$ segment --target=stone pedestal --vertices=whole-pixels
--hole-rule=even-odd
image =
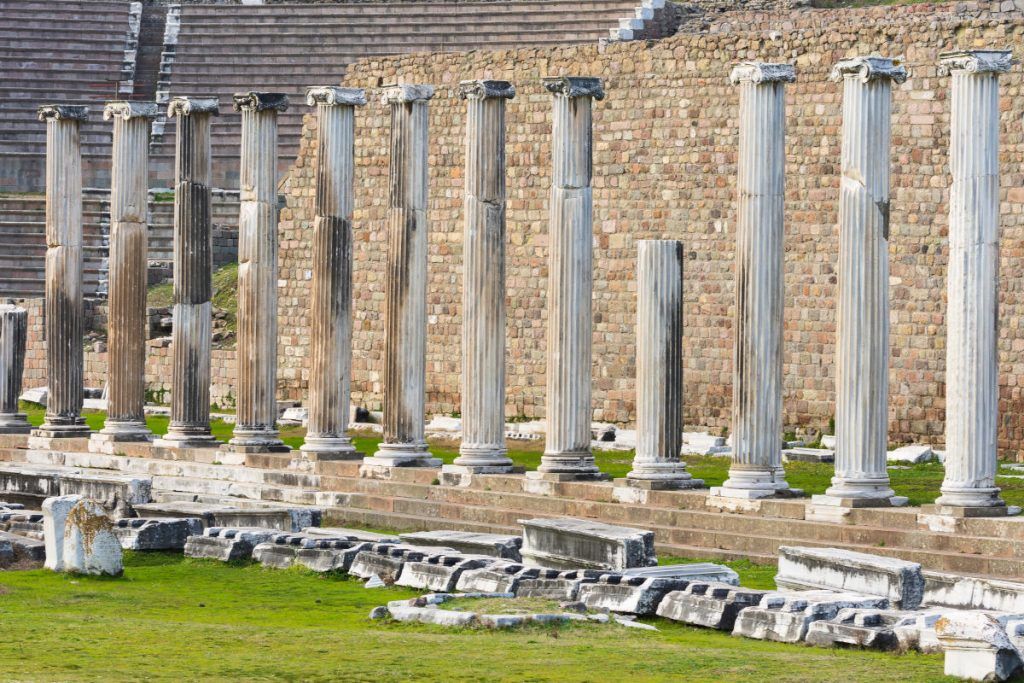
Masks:
[[[430,456],[425,438],[425,405],[427,236],[429,100],[435,92],[430,85],[400,85],[385,89],[383,101],[391,109],[390,189],[388,219],[389,236],[386,291],[384,369],[384,439],[375,455],[365,459],[363,467],[366,472],[379,468],[410,466],[439,467],[442,461]]]
[[[109,267],[107,417],[103,429],[91,437],[91,447],[102,449],[103,444],[127,441],[149,441],[152,436],[145,423],[146,299],[148,280],[147,237],[149,127],[159,110],[154,102],[109,102],[104,109],[104,120],[113,120],[112,174],[111,182]]]
[[[249,92],[233,95],[234,109],[241,112],[240,192],[237,333],[237,422],[227,448],[239,452],[286,452],[290,450],[278,437],[276,391],[277,350],[278,218],[277,185],[277,113],[287,109],[288,99],[283,93]]]
[[[788,489],[781,461],[782,417],[782,360],[784,292],[783,247],[785,154],[785,105],[784,84],[796,80],[793,67],[787,64],[741,63],[732,70],[731,81],[740,86],[737,197],[736,261],[732,423],[733,460],[725,483],[711,489],[711,495],[729,498],[754,499],[771,496]]]
[[[159,446],[173,448],[217,446],[217,442],[210,432],[210,408],[212,296],[211,174],[211,117],[220,113],[217,98],[174,97],[168,107],[168,117],[177,117],[175,186],[173,318],[172,345],[172,391],[171,420],[167,434],[155,443]]]
[[[654,489],[676,489],[700,487],[704,482],[692,478],[679,458],[682,445],[684,400],[683,387],[683,242],[671,240],[644,240],[637,243],[636,409],[637,446],[632,468],[623,483],[637,488]]]
[[[27,434],[32,429],[25,414],[19,412],[19,397],[21,393],[27,341],[28,314],[25,309],[10,304],[0,304],[0,434]]]
[[[464,261],[463,283],[462,372],[462,442],[454,464],[443,467],[444,475],[511,473],[513,465],[505,444],[505,174],[505,102],[515,96],[514,87],[507,81],[463,81],[460,94],[467,102],[466,158],[463,247]]]
[[[548,311],[546,403],[547,429],[546,446],[538,471],[526,473],[528,478],[554,481],[597,480],[607,478],[597,469],[591,449],[592,281],[593,232],[592,221],[592,101],[605,97],[599,78],[560,77],[544,79],[545,88],[553,94],[552,175],[549,208],[549,268],[547,301]]]
[[[46,105],[39,108],[39,119],[46,122],[47,135],[46,160],[46,215],[45,320],[47,376],[49,391],[45,419],[41,427],[32,431],[32,436],[38,439],[86,437],[90,432],[81,415],[83,403],[83,338],[84,330],[82,200],[81,154],[79,132],[81,122],[87,120],[88,110],[84,106]],[[46,447],[44,443],[36,442],[37,447]]]
[[[311,324],[311,370],[309,388],[309,416],[306,435],[301,451],[308,457],[344,459],[360,459],[364,456],[355,449],[346,432],[349,418],[351,372],[353,247],[352,236],[355,107],[365,105],[365,93],[360,89],[324,86],[308,89],[306,104],[317,107],[318,131],[315,176],[315,215],[312,234]]]
[[[945,475],[936,511],[975,516],[980,513],[1003,515],[1007,509],[994,482],[997,469],[998,367],[999,163],[999,74],[1008,71],[1013,61],[1008,51],[972,51],[941,55],[941,66],[952,76],[951,98],[950,166],[952,177],[949,204],[949,264],[947,273],[946,446]]]
[[[842,170],[839,207],[840,235],[838,276],[839,296],[837,309],[835,477],[825,495],[812,496],[814,505],[847,508],[906,504],[908,499],[894,496],[887,473],[889,330],[889,221],[891,82],[903,83],[907,71],[894,60],[877,57],[859,57],[840,61],[832,71],[832,80],[843,81]]]

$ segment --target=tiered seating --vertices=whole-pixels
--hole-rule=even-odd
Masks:
[[[102,121],[102,103],[117,96],[128,29],[129,3],[125,0],[0,0],[0,190],[42,189],[44,178],[45,125],[36,119],[36,110],[40,104],[58,102],[90,105],[90,120],[82,128],[83,165],[88,171],[93,165],[109,166],[110,124]]]
[[[223,116],[214,121],[214,184],[237,188],[237,162],[240,126],[239,116],[230,114],[231,93],[255,89],[287,92],[294,104],[280,119],[280,169],[286,170],[297,152],[302,116],[307,109],[301,99],[307,85],[341,83],[347,65],[358,58],[425,51],[491,49],[596,42],[623,18],[632,16],[640,0],[465,2],[442,0],[431,2],[365,2],[318,4],[272,4],[259,6],[183,4],[181,14],[181,29],[171,72],[171,95],[219,94]],[[168,182],[173,169],[174,122],[169,122],[163,142],[154,152],[158,181]]]

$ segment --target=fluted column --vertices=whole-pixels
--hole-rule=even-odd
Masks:
[[[782,413],[782,357],[784,292],[783,265],[785,146],[785,113],[784,84],[795,80],[794,68],[789,64],[741,63],[732,70],[731,81],[740,87],[738,160],[737,167],[737,205],[732,430],[733,460],[726,483],[711,490],[713,495],[750,499],[768,497],[788,488],[781,463]]]
[[[113,119],[113,132],[110,219],[108,331],[107,419],[102,430],[91,437],[97,444],[124,441],[148,441],[152,436],[145,423],[146,295],[148,280],[147,234],[149,125],[158,112],[156,103],[136,102],[108,102],[104,110],[104,120]]]
[[[591,453],[592,275],[592,100],[604,98],[602,83],[598,78],[561,77],[544,79],[545,88],[553,94],[552,175],[549,208],[549,267],[547,301],[548,309],[546,405],[547,426],[546,447],[537,471],[528,473],[531,478],[556,480],[603,479]]]
[[[462,442],[453,466],[444,466],[445,473],[508,473],[513,468],[505,444],[505,182],[505,101],[514,97],[516,89],[506,81],[462,81],[460,92],[467,104],[466,149],[463,246],[464,255],[462,353]]]
[[[170,447],[213,447],[217,443],[210,431],[210,409],[212,292],[211,169],[211,117],[220,113],[217,98],[174,97],[168,106],[168,117],[178,117],[176,141],[172,350],[172,394],[171,421],[166,435],[155,444]]]
[[[228,448],[241,452],[286,452],[290,449],[280,440],[276,426],[277,416],[276,389],[277,352],[278,209],[277,194],[277,113],[287,109],[288,99],[283,93],[249,92],[233,95],[234,110],[241,112],[240,194],[237,335],[237,421]]]
[[[315,457],[360,458],[346,432],[349,420],[351,369],[353,239],[352,235],[355,107],[367,103],[363,89],[323,86],[308,89],[307,105],[316,106],[318,121],[316,165],[315,214],[312,232],[311,330],[311,366],[307,434],[300,450]]]
[[[703,481],[693,479],[679,458],[682,445],[684,400],[683,385],[683,242],[674,240],[642,240],[637,242],[636,417],[637,445],[632,469],[628,474],[625,483],[639,488],[656,489],[672,489],[691,488],[702,485]]]
[[[949,262],[947,274],[946,443],[945,477],[936,504],[944,508],[972,508],[975,514],[1005,514],[1006,506],[994,482],[997,469],[998,367],[999,165],[999,74],[1008,71],[1013,61],[1009,51],[975,51],[944,54],[940,58],[942,67],[951,77],[951,98],[950,167],[952,178],[949,203]]]
[[[391,107],[390,184],[388,219],[389,236],[386,291],[384,373],[384,439],[375,455],[364,460],[367,466],[440,466],[441,461],[430,457],[425,439],[426,292],[427,264],[428,143],[429,101],[435,91],[430,85],[400,85],[384,89],[383,103]]]
[[[905,504],[907,499],[895,497],[887,474],[889,331],[889,231],[891,82],[903,83],[907,71],[894,60],[878,57],[859,57],[839,61],[832,71],[832,80],[843,82],[842,157],[839,209],[840,234],[838,278],[836,369],[836,424],[835,475],[825,496],[813,496],[814,503],[853,507]]]
[[[45,323],[48,395],[45,419],[41,427],[32,432],[33,436],[47,438],[63,438],[87,436],[90,432],[81,415],[84,397],[83,384],[83,344],[84,322],[83,280],[82,185],[80,139],[79,134],[80,124],[87,119],[88,111],[84,106],[46,105],[39,108],[39,119],[46,122],[47,130],[46,183],[46,242]]]
[[[9,304],[0,304],[0,434],[24,434],[29,432],[31,427],[25,414],[19,412],[19,397],[21,392],[27,342],[28,313],[25,309]]]

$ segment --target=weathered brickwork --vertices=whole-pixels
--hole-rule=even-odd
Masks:
[[[685,294],[686,424],[728,428],[732,357],[734,203],[738,97],[728,82],[729,65],[743,59],[790,61],[797,65],[798,81],[788,88],[785,356],[785,422],[824,428],[833,413],[838,186],[841,86],[828,81],[829,68],[841,57],[874,52],[905,57],[912,78],[895,90],[893,111],[891,440],[942,442],[947,201],[948,79],[937,74],[937,53],[954,48],[1024,45],[1024,18],[1017,10],[995,14],[975,5],[913,6],[854,10],[808,10],[785,13],[724,15],[708,34],[680,34],[663,41],[510,51],[416,55],[356,62],[344,84],[370,89],[395,81],[435,84],[438,93],[431,103],[428,412],[458,411],[464,106],[457,98],[457,82],[472,77],[514,81],[519,94],[508,106],[508,415],[543,416],[545,308],[551,98],[540,86],[541,76],[574,74],[603,77],[608,98],[594,110],[594,418],[629,423],[634,413],[635,240],[650,238],[683,239],[686,245]],[[380,404],[389,118],[377,97],[357,114],[356,148],[354,402],[377,410]],[[1023,435],[1024,276],[1024,94],[1019,66],[1002,80],[1001,449],[1015,456]],[[280,382],[283,397],[302,398],[308,379],[308,307],[314,120],[307,115],[300,155],[284,188],[288,200],[281,219]]]

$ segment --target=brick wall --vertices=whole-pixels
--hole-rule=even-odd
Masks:
[[[389,118],[375,93],[379,85],[397,80],[435,84],[438,93],[431,104],[428,411],[458,411],[464,110],[455,90],[461,79],[486,77],[513,80],[519,93],[508,107],[508,415],[543,416],[544,406],[547,198],[550,168],[550,96],[540,89],[542,75],[600,75],[608,96],[594,112],[594,419],[628,423],[634,416],[635,239],[676,238],[686,241],[685,330],[686,425],[728,427],[731,396],[737,90],[727,82],[731,63],[744,59],[791,61],[797,64],[798,82],[788,87],[785,354],[785,422],[824,428],[833,414],[838,181],[841,87],[827,79],[831,66],[842,57],[873,52],[905,56],[912,77],[893,94],[891,440],[942,442],[949,103],[946,78],[936,75],[937,52],[956,48],[1022,45],[1024,25],[1020,11],[992,13],[983,5],[954,4],[723,15],[709,33],[677,35],[662,41],[495,52],[415,55],[355,62],[345,84],[371,89],[371,103],[358,112],[356,148],[354,402],[380,408]],[[1019,378],[1024,370],[1024,290],[1020,257],[1024,252],[1024,96],[1019,66],[1003,79],[1002,151],[1001,406],[1000,443],[1005,455],[1015,455],[1024,436],[1024,403]],[[287,201],[281,221],[281,391],[287,398],[302,398],[308,381],[309,237],[312,215],[311,159],[315,120],[307,115],[300,155],[285,186]]]

